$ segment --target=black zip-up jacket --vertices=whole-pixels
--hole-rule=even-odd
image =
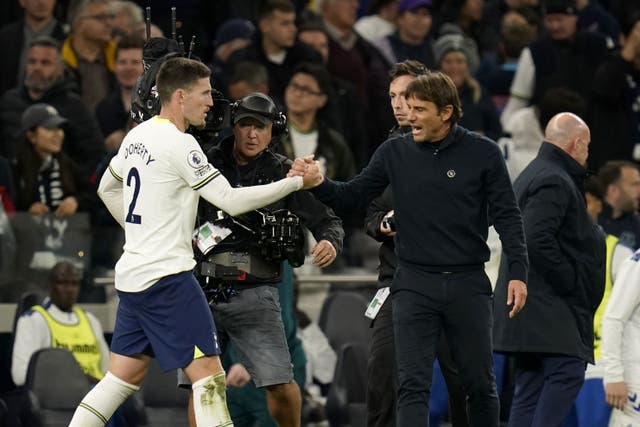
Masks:
[[[293,162],[282,155],[274,153],[269,149],[265,150],[246,166],[239,166],[234,158],[232,153],[234,142],[233,136],[223,140],[208,151],[207,156],[210,163],[220,171],[233,187],[242,187],[266,184],[273,182],[285,177]],[[309,191],[296,191],[265,208],[271,211],[282,209],[287,209],[299,217],[303,225],[310,230],[317,241],[328,240],[340,255],[343,246],[344,232],[340,218],[335,215],[331,209],[320,202]],[[200,212],[210,216],[212,204],[202,201],[208,208],[200,208]],[[240,247],[248,249],[240,242]],[[245,245],[253,247],[252,242]],[[214,207],[213,211],[219,210]]]
[[[528,262],[522,220],[500,149],[493,141],[455,125],[438,147],[428,143],[416,143],[410,134],[388,140],[376,151],[367,167],[349,182],[335,182],[327,179],[314,191],[317,197],[331,206],[346,210],[363,208],[390,183],[393,193],[393,201],[397,234],[395,242],[399,265],[437,272],[481,270],[491,254],[486,243],[490,216],[500,236],[509,265],[509,279],[527,280]]]

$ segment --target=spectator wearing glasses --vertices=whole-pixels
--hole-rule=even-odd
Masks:
[[[279,150],[288,157],[293,159],[313,154],[320,163],[322,172],[333,179],[346,180],[356,174],[355,166],[352,153],[341,134],[324,123],[318,116],[318,112],[326,105],[331,89],[330,77],[324,66],[318,64],[302,63],[295,70],[285,90],[285,101],[287,113],[289,133],[282,139]]]
[[[80,94],[83,101],[90,111],[94,111],[96,104],[103,99],[114,87],[115,45],[112,40],[112,24],[114,16],[106,0],[80,0],[74,9],[70,10],[69,19],[72,29],[70,36],[65,41],[62,48],[62,56],[68,67],[72,70],[80,88]]]
[[[331,80],[325,67],[319,64],[301,63],[296,68],[285,90],[285,102],[288,121],[288,134],[283,137],[277,149],[280,153],[291,159],[312,154],[319,163],[322,172],[333,179],[348,180],[356,174],[356,168],[352,151],[342,135],[321,117],[320,113],[327,105],[331,92]],[[361,218],[357,215],[335,211],[343,220],[346,236],[342,262],[350,265],[359,263],[362,249],[355,242],[356,236],[362,233]]]

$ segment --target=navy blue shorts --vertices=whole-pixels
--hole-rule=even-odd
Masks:
[[[164,371],[186,367],[196,358],[204,356],[219,355],[220,351],[215,327],[205,295],[191,272],[183,272],[163,278],[144,291],[136,293],[118,291],[119,302],[111,347],[112,352],[126,356],[145,354],[156,358]]]

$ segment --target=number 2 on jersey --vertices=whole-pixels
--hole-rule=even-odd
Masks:
[[[131,168],[127,177],[127,186],[132,186],[132,180],[134,181],[134,185],[133,196],[130,204],[128,210],[125,221],[129,223],[137,224],[141,224],[141,216],[133,213],[138,198],[141,184],[140,180],[140,176],[138,171],[136,167]]]

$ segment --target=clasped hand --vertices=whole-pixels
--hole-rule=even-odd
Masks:
[[[320,171],[318,162],[314,160],[314,156],[310,155],[303,158],[297,158],[293,164],[287,175],[288,177],[301,176],[303,179],[303,189],[310,189],[319,185],[323,182],[324,178]]]

